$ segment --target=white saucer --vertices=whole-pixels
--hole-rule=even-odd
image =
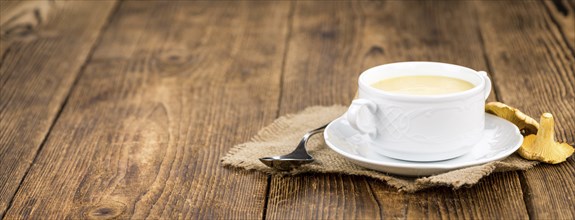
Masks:
[[[410,176],[424,176],[437,174],[457,169],[486,163],[507,157],[518,149],[523,141],[523,137],[515,125],[499,117],[486,113],[485,120],[485,128],[483,136],[479,143],[475,145],[472,151],[462,156],[449,160],[430,162],[415,162],[399,160],[381,155],[370,149],[370,148],[377,144],[371,142],[352,128],[344,117],[340,117],[329,124],[324,133],[325,142],[331,149],[340,154],[352,162],[360,166],[379,171],[395,174]]]

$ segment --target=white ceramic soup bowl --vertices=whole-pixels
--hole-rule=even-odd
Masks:
[[[412,161],[436,161],[454,158],[469,152],[480,139],[484,130],[485,118],[484,108],[486,99],[491,92],[491,82],[485,72],[451,64],[434,62],[401,62],[377,66],[364,71],[360,76],[358,81],[359,85],[358,98],[353,101],[346,115],[347,119],[351,126],[362,134],[372,142],[373,150],[382,155],[398,159]],[[453,93],[437,95],[409,95],[388,92],[372,87],[372,84],[385,79],[403,76],[431,76],[449,77],[464,80],[474,85],[472,89]]]

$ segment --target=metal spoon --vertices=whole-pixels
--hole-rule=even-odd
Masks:
[[[298,167],[304,164],[310,163],[314,161],[313,157],[306,152],[306,144],[308,140],[311,136],[315,134],[320,133],[326,128],[328,124],[325,125],[310,131],[305,134],[298,145],[294,151],[288,154],[282,156],[264,157],[258,159],[266,165],[273,168],[284,171],[290,170]]]

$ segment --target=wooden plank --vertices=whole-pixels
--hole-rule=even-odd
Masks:
[[[293,177],[272,177],[271,188],[269,197],[266,217],[272,219],[353,219],[380,218],[380,211],[377,202],[370,189],[369,184],[366,178],[343,175],[311,174]]]
[[[115,4],[115,1],[89,2],[18,1],[0,1],[0,144],[0,218],[4,215],[20,184],[27,172],[67,96],[83,64],[87,58]]]
[[[488,70],[485,60],[472,5],[468,2],[420,2],[391,1],[387,2],[355,2],[351,3],[297,2],[286,64],[280,113],[291,113],[312,105],[349,104],[355,92],[357,76],[364,69],[384,63],[411,60],[428,60],[453,63],[477,69]],[[273,177],[270,192],[267,216],[271,218],[355,218],[366,219],[381,218],[499,218],[504,216],[514,218],[527,218],[527,211],[523,200],[521,186],[517,172],[495,174],[481,181],[479,185],[472,188],[455,191],[448,189],[430,190],[411,194],[401,193],[379,181],[358,177],[330,175],[309,175],[287,178]]]
[[[253,219],[262,217],[268,176],[259,173],[232,170],[221,167],[219,160],[233,144],[245,141],[276,117],[281,69],[287,26],[289,2],[211,2],[157,1],[134,2],[128,1],[121,4],[92,60],[87,66],[37,160],[16,196],[13,207],[7,213],[7,218],[41,218],[47,216],[57,219],[111,218],[194,219],[233,218]]]
[[[510,217],[510,219],[524,219],[528,217],[525,208],[521,191],[521,185],[515,172],[510,172],[506,173],[497,173],[487,177],[471,188],[467,188],[459,189],[455,191],[447,188],[443,188],[431,189],[412,194],[394,192],[394,189],[381,184],[372,184],[372,188],[382,207],[380,208],[385,216],[396,218],[419,219],[471,219],[478,218],[493,219]]]
[[[575,140],[575,88],[575,58],[568,44],[560,33],[560,27],[555,26],[543,3],[534,1],[516,2],[492,1],[494,2],[477,2],[481,16],[480,21],[488,56],[492,63],[495,74],[495,81],[499,89],[501,100],[524,111],[530,115],[537,116],[544,112],[550,112],[554,114],[556,119],[556,139],[573,144]],[[572,156],[567,162],[557,165],[540,165],[523,173],[523,177],[527,203],[530,211],[530,217],[537,219],[575,219],[575,161]]]

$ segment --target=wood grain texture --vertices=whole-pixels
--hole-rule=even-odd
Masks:
[[[355,2],[351,3],[297,2],[293,19],[293,26],[288,50],[280,110],[282,114],[296,111],[311,105],[349,104],[355,92],[357,77],[362,70],[384,63],[411,60],[429,60],[453,63],[477,69],[488,70],[472,6],[467,2]],[[527,218],[527,212],[523,199],[520,181],[517,173],[495,174],[482,181],[478,187],[456,191],[448,189],[430,190],[412,195],[401,193],[379,181],[358,177],[342,177],[334,175],[310,175],[292,178],[273,177],[270,189],[267,217],[274,218],[335,218],[347,219],[352,218],[493,218],[504,216],[514,218]]]
[[[288,20],[289,2],[146,2],[122,2],[91,61],[87,66],[37,160],[16,195],[13,206],[7,213],[6,218],[40,218],[46,216],[58,219],[110,218],[197,219],[232,218],[253,219],[262,217],[268,176],[262,174],[221,168],[219,160],[233,144],[245,141],[276,117],[281,69]]]
[[[566,41],[572,52],[575,53],[575,1],[561,0],[554,0],[552,1],[542,1],[545,5],[548,12],[552,19],[551,20],[558,28],[562,38]]]
[[[281,177],[220,167],[219,160],[232,145],[246,141],[264,126],[280,115],[296,112],[312,105],[350,104],[357,88],[356,81],[361,71],[380,64],[408,60],[428,60],[458,64],[491,73],[495,88],[489,101],[499,100],[517,107],[534,117],[548,110],[556,116],[557,139],[575,145],[575,0],[532,1],[255,1],[122,1],[117,9],[114,1],[1,1],[0,9],[0,219],[27,218],[81,219],[94,218],[210,219],[219,218],[321,219],[430,218],[459,219],[575,219],[575,158],[559,165],[541,165],[525,172],[494,173],[473,187],[456,190],[441,188],[410,194],[400,192],[380,181],[356,176],[321,174]]]
[[[356,177],[344,175],[310,174],[293,177],[272,177],[271,188],[268,203],[268,209],[266,217],[270,219],[367,219],[379,218],[381,217],[378,205],[376,200],[369,188],[369,184],[364,177]]]
[[[516,189],[521,187],[516,174],[512,172],[508,173],[499,173],[486,177],[486,179],[469,189],[460,189],[456,191],[444,188],[432,189],[413,194],[408,194],[397,192],[393,188],[380,184],[371,184],[374,193],[379,202],[381,215],[390,218],[423,219],[471,219],[479,217],[489,219],[496,219],[510,216],[514,219],[523,219],[527,218],[525,208],[521,206],[520,202],[509,202],[512,201],[521,201],[523,196],[519,193],[508,193],[508,189]]]
[[[475,18],[476,14],[472,5],[467,2],[411,2],[407,3],[395,2],[378,3],[373,2],[362,4],[362,9],[368,18],[365,23],[365,35],[372,48],[377,47],[385,48],[386,53],[375,56],[366,56],[366,60],[373,63],[369,66],[377,65],[380,59],[383,63],[410,60],[428,60],[451,63],[489,72],[489,66],[484,57],[481,37],[478,32],[478,25]],[[523,202],[520,182],[517,173],[495,174],[488,178],[481,180],[480,184],[471,188],[454,191],[447,189],[430,190],[414,194],[392,194],[388,192],[380,192],[394,189],[372,184],[373,192],[386,196],[376,196],[381,204],[388,204],[391,196],[405,197],[401,199],[394,198],[390,201],[404,201],[403,213],[396,212],[393,217],[399,216],[409,218],[495,218],[505,216],[511,218],[527,218],[527,211]],[[489,100],[495,100],[495,89]],[[382,36],[380,40],[371,40],[375,36]],[[411,16],[402,16],[408,12]],[[367,46],[363,51],[369,51]],[[505,189],[495,191],[492,189]]]
[[[361,20],[352,3],[340,1],[334,2],[323,2],[304,1],[295,3],[290,37],[287,49],[280,107],[280,115],[297,112],[309,106],[316,105],[348,104],[355,92],[357,87],[354,82],[361,67],[356,61],[358,55]],[[328,175],[307,175],[299,177],[285,178],[273,175],[271,183],[266,217],[272,219],[298,219],[313,218],[332,219],[336,218],[345,219],[361,219],[372,218],[378,215],[377,208],[377,202],[369,191],[369,187],[364,177],[359,177]]]
[[[362,4],[362,8],[367,18],[364,33],[370,46],[385,48],[386,53],[375,56],[365,56],[374,66],[379,61],[383,63],[407,60],[429,60],[456,64],[490,72],[489,64],[484,58],[484,52],[476,18],[483,14],[477,14],[471,2],[387,2],[382,4],[373,2]],[[508,173],[506,174],[496,174],[484,179],[477,185],[468,189],[460,189],[456,191],[445,189],[430,190],[414,194],[393,194],[379,191],[388,191],[393,189],[372,184],[373,191],[383,196],[376,196],[381,204],[388,204],[391,197],[405,197],[401,199],[393,198],[392,201],[404,201],[403,213],[396,212],[393,217],[400,216],[406,218],[499,218],[504,216],[508,218],[527,218],[527,212],[523,199],[518,173]],[[497,90],[493,90],[489,101],[495,100]],[[380,36],[380,40],[370,40],[376,36]],[[369,51],[367,46],[363,51]],[[404,16],[407,12],[411,16]]]
[[[59,2],[37,1],[1,1],[0,14],[0,165],[0,219],[4,214],[36,155],[83,64],[86,60],[115,3],[114,1],[92,2]]]
[[[550,112],[555,115],[557,140],[575,144],[575,58],[569,45],[561,34],[561,27],[556,26],[542,2],[513,2],[495,1],[493,2],[476,2],[481,14],[487,14],[491,16],[481,16],[480,21],[482,33],[485,40],[486,50],[493,67],[495,83],[499,90],[501,100],[510,105],[515,106],[528,114],[537,117],[544,112]],[[523,173],[523,178],[527,204],[530,211],[530,217],[538,219],[575,219],[575,161],[572,156],[567,162],[557,165],[540,165]]]

